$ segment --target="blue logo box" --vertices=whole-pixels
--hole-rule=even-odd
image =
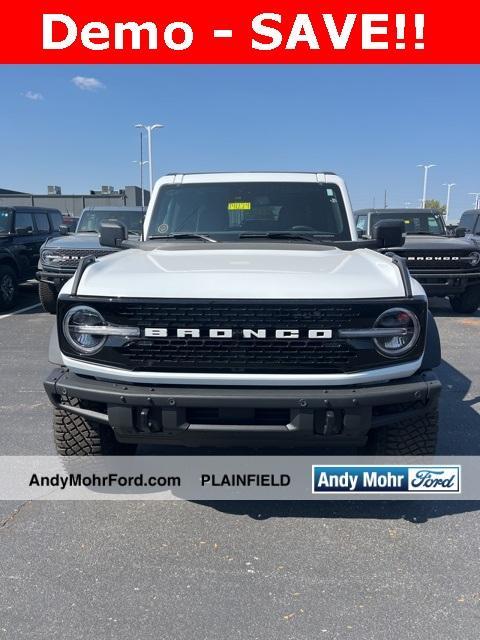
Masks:
[[[351,465],[347,466],[337,465],[312,465],[312,493],[316,494],[335,493],[365,494],[382,493],[393,493],[436,492],[461,493],[461,467],[453,465],[438,466],[422,465]]]

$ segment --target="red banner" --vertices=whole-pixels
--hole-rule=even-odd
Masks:
[[[218,3],[207,5],[192,1],[180,3],[162,3],[146,0],[138,4],[119,0],[112,2],[94,2],[89,0],[30,0],[28,8],[12,3],[3,6],[0,27],[0,63],[321,63],[480,63],[480,48],[477,43],[480,5],[472,2],[459,7],[458,13],[443,3],[432,0],[405,0],[401,3],[384,0],[326,0],[322,1],[247,0],[234,7]]]

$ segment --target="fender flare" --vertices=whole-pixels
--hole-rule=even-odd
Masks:
[[[430,370],[440,365],[442,360],[441,351],[441,345],[439,333],[435,320],[430,310],[428,310],[427,315],[426,338],[425,349],[420,370]]]

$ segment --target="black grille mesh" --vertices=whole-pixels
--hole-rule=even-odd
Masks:
[[[296,371],[313,371],[321,367],[324,372],[334,372],[350,370],[354,365],[359,354],[344,341],[330,340],[315,344],[311,341],[303,340],[283,340],[281,345],[278,340],[264,340],[250,341],[247,345],[245,340],[236,339],[222,340],[185,340],[174,339],[158,341],[143,340],[129,344],[122,349],[122,353],[138,369],[162,369],[220,371],[227,369],[232,372]]]
[[[132,323],[144,327],[170,327],[174,328],[187,327],[223,328],[227,327],[240,328],[283,328],[314,327],[330,328],[331,325],[337,328],[351,327],[353,322],[361,319],[362,310],[352,305],[293,303],[223,303],[214,301],[205,303],[198,302],[188,303],[123,303],[116,312],[119,321],[128,324]]]

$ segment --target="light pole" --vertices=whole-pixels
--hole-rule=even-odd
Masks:
[[[441,186],[446,186],[447,188],[447,196],[446,207],[445,218],[445,222],[447,222],[449,213],[451,190],[455,185],[456,187],[456,183],[445,183]]]
[[[480,199],[480,192],[472,192],[467,195],[475,196],[474,197],[474,207],[475,209],[479,209]]]
[[[165,127],[161,124],[146,125],[142,124],[136,124],[135,127],[138,128],[143,128],[147,133],[147,144],[149,172],[150,198],[153,190],[153,174],[152,151],[152,132],[156,129]]]
[[[432,164],[426,164],[428,165],[419,164],[418,167],[420,167],[424,169],[424,178],[423,191],[422,204],[422,208],[425,208],[426,202],[427,189],[428,173],[429,169],[434,167],[438,165]]]

